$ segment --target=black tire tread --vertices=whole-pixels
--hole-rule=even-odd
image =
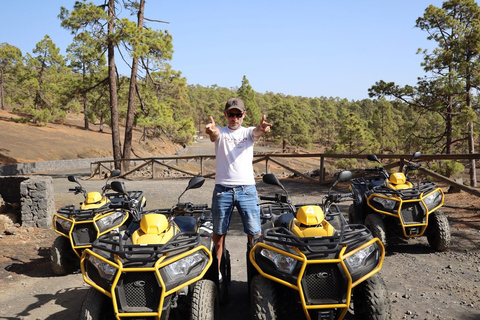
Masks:
[[[90,288],[88,291],[86,296],[83,301],[79,317],[79,320],[107,320],[114,319],[113,314],[113,307],[109,298],[94,288]],[[110,305],[106,307],[106,299],[109,299]],[[112,311],[110,315],[106,315],[107,311],[108,310]]]
[[[354,294],[353,298],[354,304],[355,319],[360,320],[391,320],[391,308],[385,283],[382,277],[377,273],[354,288]]]
[[[61,276],[71,273],[79,268],[79,260],[71,247],[69,240],[63,236],[58,236],[54,241],[50,250],[50,257],[52,269],[56,275]]]
[[[429,224],[427,228],[427,239],[430,245],[434,250],[442,252],[447,250],[450,244],[451,238],[450,228],[448,220],[446,216],[442,210],[438,210],[430,214],[429,219]]]
[[[251,285],[251,311],[252,313],[251,318],[254,320],[277,320],[277,309],[278,305],[277,300],[277,290],[275,290],[274,284],[271,280],[267,279],[260,275],[257,275],[252,278]]]
[[[387,246],[387,237],[385,225],[381,215],[377,213],[371,213],[366,216],[364,224],[372,233],[373,236],[379,238],[385,247]]]
[[[206,279],[202,279],[195,283],[192,295],[191,308],[191,313],[190,320],[214,320],[219,318],[219,304],[217,288],[214,282]]]

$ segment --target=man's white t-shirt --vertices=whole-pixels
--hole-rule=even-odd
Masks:
[[[225,186],[255,185],[254,173],[252,164],[253,158],[253,147],[255,142],[253,138],[253,131],[255,127],[241,127],[236,130],[232,130],[227,127],[217,127],[220,131],[220,135],[215,141],[216,163],[216,172],[215,183]]]

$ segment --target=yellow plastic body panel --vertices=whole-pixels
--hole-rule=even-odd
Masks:
[[[59,234],[66,237],[70,239],[71,246],[73,250],[78,257],[81,257],[83,249],[87,248],[91,248],[91,244],[85,245],[76,246],[73,241],[72,233],[75,225],[84,224],[93,224],[97,233],[96,239],[101,235],[108,233],[124,224],[130,215],[126,211],[124,217],[120,223],[102,232],[101,233],[96,223],[96,221],[102,218],[114,213],[116,210],[109,210],[96,215],[91,220],[87,220],[77,221],[73,216],[69,219],[62,216],[56,213],[54,214],[53,219],[53,223],[54,231]],[[71,222],[72,224],[68,233],[66,234],[56,229],[56,219],[62,219]]]
[[[401,197],[395,195],[389,196],[382,194],[371,194],[367,199],[367,203],[370,208],[374,211],[378,213],[384,214],[398,218],[400,220],[403,231],[403,233],[406,238],[417,237],[423,236],[428,224],[429,215],[444,205],[444,194],[442,188],[437,188],[427,194],[421,193],[418,199],[403,200]],[[408,203],[410,202],[420,202],[424,207],[426,212],[425,223],[407,224],[403,221],[401,213],[403,203]],[[398,210],[394,212],[390,212],[377,209],[373,206],[370,202],[373,197],[378,197],[387,199],[399,202]],[[427,206],[423,200],[429,195],[437,191],[440,191],[442,195],[442,199],[439,205],[430,210],[429,211]],[[412,235],[407,235],[406,231],[406,227],[421,227],[420,233]]]
[[[336,308],[341,309],[341,313],[337,319],[343,319],[350,306],[351,294],[352,288],[370,277],[381,270],[385,254],[384,246],[378,238],[374,238],[361,246],[345,254],[347,246],[343,246],[340,251],[338,258],[334,259],[314,260],[309,260],[307,256],[296,247],[292,247],[296,254],[291,253],[269,245],[259,241],[252,249],[249,254],[250,261],[262,276],[276,282],[286,286],[299,292],[301,303],[306,319],[311,320],[308,310],[313,309],[327,309]],[[345,303],[336,304],[308,305],[302,289],[302,279],[308,264],[325,264],[327,263],[336,263],[340,265],[348,280],[347,287],[346,299]],[[265,248],[276,252],[297,260],[302,264],[301,268],[299,272],[296,284],[293,284],[267,273],[262,270],[255,260],[255,251],[261,248]],[[355,282],[353,282],[345,262],[345,259],[372,244],[376,242],[381,253],[378,265],[370,272]]]
[[[164,244],[168,242],[171,238],[179,232],[178,227],[174,224],[169,223],[165,215],[161,214],[147,214],[142,217],[140,224],[140,228],[135,231],[132,235],[132,244]]]
[[[141,267],[129,268],[124,266],[121,260],[118,256],[115,256],[116,263],[106,259],[102,256],[89,249],[86,249],[81,258],[81,262],[80,264],[83,277],[85,282],[110,298],[111,297],[116,319],[121,320],[125,317],[153,317],[158,320],[161,318],[163,305],[165,297],[181,289],[202,279],[212,263],[213,259],[210,251],[205,246],[201,245],[190,250],[180,254],[166,261],[167,255],[160,257],[155,263],[153,267]],[[161,290],[161,294],[158,307],[156,312],[131,312],[119,313],[115,288],[116,288],[122,274],[128,272],[154,272],[156,277],[160,284]],[[179,260],[200,250],[204,251],[208,257],[208,261],[200,275],[173,288],[167,291],[165,288],[165,283],[160,273],[160,269],[171,263]],[[115,275],[110,291],[104,289],[91,280],[86,274],[85,265],[85,261],[89,255],[93,256],[108,264],[118,270]]]

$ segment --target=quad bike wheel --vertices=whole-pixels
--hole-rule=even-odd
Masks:
[[[430,245],[434,250],[439,251],[446,251],[450,244],[451,236],[448,219],[442,210],[438,210],[430,214],[429,219],[429,223],[426,232],[428,241]]]
[[[195,320],[218,320],[220,315],[219,312],[219,302],[217,288],[214,282],[210,280],[202,279],[195,283],[192,295],[191,306],[191,315],[190,319]]]
[[[355,209],[353,204],[352,203],[349,207],[348,212],[348,220],[349,224],[356,224],[358,223],[356,217]]]
[[[391,313],[386,286],[382,277],[378,274],[375,274],[361,283],[353,289],[353,302],[355,317],[358,320],[391,320]]]
[[[220,302],[222,304],[226,304],[229,300],[229,292],[228,292],[231,281],[231,267],[230,254],[228,250],[224,250],[224,251],[221,264],[222,280],[219,284],[219,288]]]
[[[271,280],[265,278],[260,275],[257,275],[252,278],[251,285],[251,305],[252,319],[259,320],[277,320],[278,300],[277,294],[278,292],[275,287],[274,284]]]
[[[111,299],[106,296],[102,293],[94,288],[90,288],[83,302],[79,317],[79,320],[111,320],[115,319]]]
[[[58,236],[55,240],[50,250],[50,256],[52,268],[54,273],[59,276],[68,274],[73,272],[79,268],[79,259],[71,247],[69,239],[63,236]]]
[[[371,213],[366,216],[364,224],[371,232],[373,236],[374,237],[378,237],[385,247],[387,246],[386,230],[384,222],[381,215],[376,213]]]

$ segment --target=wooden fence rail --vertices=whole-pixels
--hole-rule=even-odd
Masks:
[[[360,159],[366,159],[367,155],[333,154],[314,153],[310,154],[282,153],[255,153],[253,163],[265,162],[265,172],[269,172],[270,161],[271,162],[310,181],[322,184],[332,183],[329,181],[325,180],[325,161],[328,159],[343,159],[347,158]],[[130,169],[126,172],[123,171],[122,178],[131,175],[147,167],[151,168],[151,178],[156,178],[156,169],[158,166],[163,167],[189,175],[210,178],[214,176],[215,172],[205,172],[205,161],[215,159],[215,155],[192,155],[190,156],[163,156],[146,158],[126,159],[119,160],[122,167],[128,160]],[[318,164],[318,178],[314,178],[307,174],[303,173],[289,165],[282,163],[281,158],[286,159],[303,159],[307,158],[316,159]],[[480,154],[451,154],[447,155],[423,155],[418,159],[423,161],[442,160],[453,160],[462,161],[474,159],[480,159]],[[101,161],[92,162],[90,166],[91,177],[103,175],[104,171],[112,171],[115,167],[115,160],[105,160]],[[480,193],[476,188],[471,188],[447,178],[425,168],[421,168],[422,171],[432,176],[460,189],[480,197]],[[399,166],[401,169],[405,163],[409,161],[411,155],[402,154],[390,155],[376,155],[380,159],[389,159],[398,160],[398,162],[388,164],[388,168]],[[179,162],[188,163],[194,161],[199,163],[199,172],[194,172],[179,167]]]

